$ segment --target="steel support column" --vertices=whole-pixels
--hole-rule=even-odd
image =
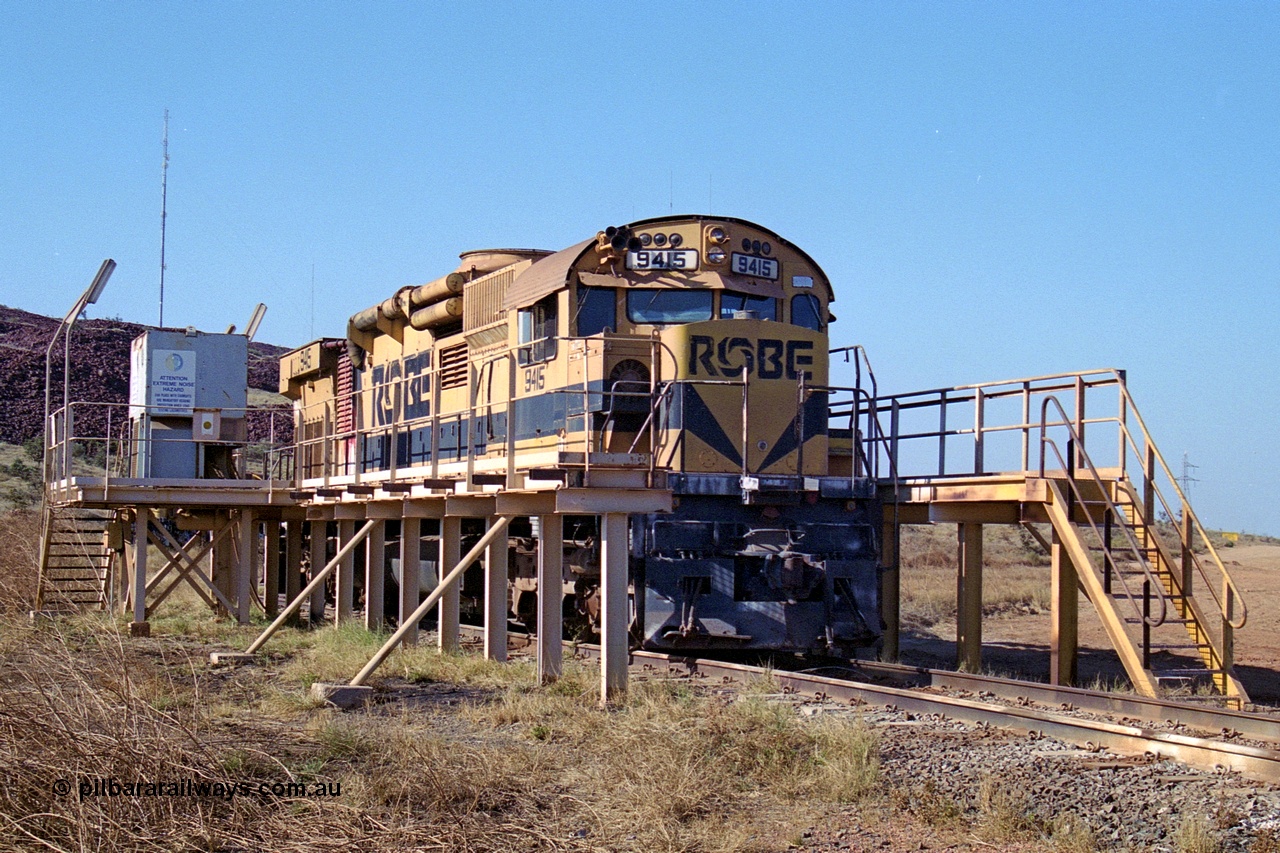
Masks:
[[[443,653],[453,653],[459,651],[460,597],[462,579],[443,590],[438,602],[438,648]],[[437,580],[443,579],[462,560],[461,533],[462,518],[457,516],[447,516],[441,519],[440,555]]]
[[[502,535],[489,544],[485,557],[484,654],[486,659],[502,662],[507,661],[507,623],[509,594],[508,583],[509,538]],[[492,526],[494,520],[486,520],[486,529]]]
[[[607,704],[626,691],[628,671],[628,516],[624,513],[609,513],[601,517],[601,701]]]
[[[982,628],[982,566],[983,558],[982,537],[983,525],[976,523],[960,523],[958,528],[957,619],[957,667],[963,671],[978,672],[981,666]]]
[[[881,612],[884,623],[880,659],[891,662],[897,661],[899,654],[900,620],[900,573],[898,553],[900,537],[900,526],[892,521],[886,521],[882,526],[881,583]]]
[[[134,538],[132,560],[132,587],[130,597],[132,607],[133,623],[138,624],[146,622],[146,577],[147,571],[148,531],[150,512],[146,506],[135,506]]]
[[[236,535],[237,553],[236,594],[237,620],[239,624],[248,624],[253,596],[255,554],[257,541],[257,530],[253,510],[245,508],[239,511]]]
[[[280,522],[270,520],[263,523],[265,544],[264,551],[264,596],[263,600],[265,612],[268,617],[274,618],[279,613],[280,573]]]
[[[1073,563],[1055,530],[1052,537],[1050,550],[1051,562],[1051,626],[1050,649],[1050,683],[1059,686],[1073,686],[1077,679],[1078,625],[1078,582]]]
[[[339,624],[351,619],[353,614],[355,557],[353,551],[346,554],[337,567],[335,602],[335,623]],[[355,520],[342,519],[338,521],[339,548],[346,545],[355,536],[356,524]]]
[[[286,521],[285,550],[285,597],[287,601],[294,601],[301,589],[301,568],[303,549],[302,521],[296,520]]]
[[[327,522],[320,520],[310,520],[309,546],[310,564],[310,578],[314,578],[328,562],[327,553]],[[322,584],[312,593],[308,609],[309,623],[313,628],[324,622],[326,603],[326,591]]]
[[[386,563],[385,521],[379,520],[368,534],[365,545],[366,550],[365,571],[365,603],[364,624],[368,631],[381,631],[384,626],[384,598]]]
[[[563,656],[562,638],[563,540],[563,517],[558,514],[539,515],[539,529],[537,579],[538,588],[537,633],[537,670],[539,684],[547,684],[561,677]]]
[[[406,517],[401,520],[401,529],[398,554],[401,568],[398,611],[398,621],[402,629],[419,604],[420,586],[420,571],[421,519],[414,517]],[[416,645],[418,641],[418,627],[416,621],[405,633],[403,641],[404,645]]]

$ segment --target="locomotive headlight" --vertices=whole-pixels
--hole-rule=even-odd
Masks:
[[[722,226],[712,226],[707,230],[706,235],[708,242],[715,244],[722,244],[727,241],[728,235]]]
[[[710,248],[706,255],[708,262],[715,264],[719,264],[724,262],[726,257],[725,252],[719,248]]]

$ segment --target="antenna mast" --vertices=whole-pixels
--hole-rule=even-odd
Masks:
[[[162,173],[162,201],[161,224],[159,299],[159,326],[164,327],[164,288],[166,264],[165,256],[167,206],[167,171],[169,163],[168,145],[169,137],[169,112],[167,107],[164,112],[163,158]]]

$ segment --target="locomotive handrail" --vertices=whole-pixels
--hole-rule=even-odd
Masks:
[[[846,363],[850,362],[850,353],[853,353],[853,360],[855,372],[855,387],[861,389],[862,385],[861,378],[863,364],[865,364],[868,377],[871,383],[870,397],[874,400],[878,397],[878,384],[865,347],[861,345],[854,345],[829,350],[829,355],[844,354]]]
[[[1046,478],[1046,448],[1051,448],[1063,471],[1070,490],[1070,503],[1065,509],[1068,521],[1072,521],[1071,504],[1086,505],[1076,477],[1078,459],[1100,493],[1108,511],[1118,518],[1124,518],[1123,513],[1110,495],[1105,481],[1087,453],[1077,432],[1068,421],[1066,411],[1056,396],[1049,396],[1041,404],[1039,477]],[[1163,592],[1157,597],[1160,609],[1155,619],[1144,610],[1150,588],[1164,590],[1158,579],[1152,575],[1151,567],[1129,525],[1121,525],[1129,549],[1146,579],[1141,607],[1122,572],[1115,573],[1138,619],[1152,627],[1163,625],[1167,615],[1167,599]],[[1104,560],[1114,563],[1111,542],[1099,527],[1091,511],[1086,510],[1084,517],[1103,548]],[[1057,427],[1066,428],[1069,437],[1066,457],[1047,431]],[[1051,404],[1057,410],[1063,422],[1053,423],[1048,422],[1048,411]],[[1085,571],[1086,567],[1080,566],[1077,571]]]

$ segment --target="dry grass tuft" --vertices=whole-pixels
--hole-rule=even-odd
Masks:
[[[1200,814],[1187,814],[1181,823],[1171,839],[1178,853],[1220,853],[1222,846],[1218,838],[1214,835],[1209,820]]]
[[[927,779],[921,784],[896,788],[890,792],[892,803],[895,809],[909,811],[931,826],[940,827],[959,822],[965,812],[963,806],[940,789],[932,779]]]
[[[978,793],[978,810],[983,820],[983,828],[993,840],[1006,841],[1031,838],[1041,833],[1044,828],[1036,817],[1024,791],[1009,788],[995,777],[988,776],[982,779]]]
[[[1061,853],[1094,853],[1098,848],[1097,840],[1094,832],[1084,820],[1074,813],[1066,812],[1055,816],[1051,829],[1051,835],[1054,848]]]
[[[34,607],[38,577],[40,530],[39,514],[34,511],[0,513],[0,614],[26,612]]]

